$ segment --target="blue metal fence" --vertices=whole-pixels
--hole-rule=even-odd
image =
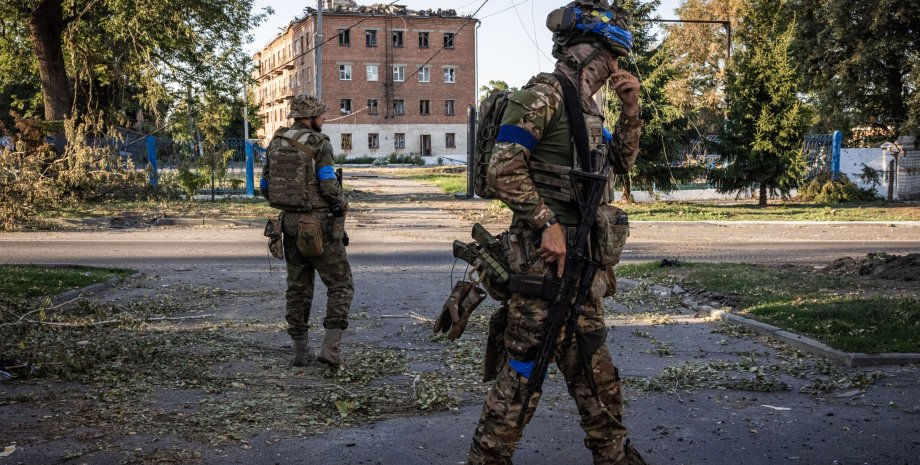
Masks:
[[[826,174],[831,176],[835,179],[839,176],[840,168],[840,156],[842,141],[842,134],[839,130],[831,134],[810,134],[806,136],[802,150],[803,156],[808,167],[807,178],[814,178],[822,174]]]

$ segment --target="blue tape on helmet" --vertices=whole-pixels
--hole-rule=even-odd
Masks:
[[[632,50],[634,41],[633,34],[628,30],[621,27],[617,24],[585,16],[582,10],[574,7],[575,15],[576,28],[580,30],[593,33],[604,37],[623,47],[628,51]],[[612,15],[607,12],[602,12],[608,21],[612,20]]]
[[[334,168],[331,164],[320,168],[317,171],[317,176],[320,181],[324,181],[329,180],[336,179],[336,176]]]
[[[613,138],[613,136],[611,132],[605,127],[603,127],[602,130],[602,137],[604,142],[611,142]]]

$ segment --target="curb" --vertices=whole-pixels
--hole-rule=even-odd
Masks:
[[[228,226],[251,227],[264,227],[266,220],[223,219],[221,218],[158,218],[153,226]]]
[[[719,318],[727,323],[741,326],[758,334],[778,340],[800,350],[821,356],[851,368],[892,365],[920,364],[920,353],[892,353],[870,354],[845,352],[832,348],[817,340],[789,332],[777,327],[720,310],[711,310],[710,315],[714,318]]]
[[[97,283],[81,288],[66,291],[51,298],[51,304],[56,306],[68,301],[75,299],[81,296],[85,293],[94,293],[109,289],[124,281],[140,278],[144,274],[141,272],[137,272],[124,278],[115,277],[103,282]]]

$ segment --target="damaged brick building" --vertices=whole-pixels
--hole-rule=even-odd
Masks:
[[[264,124],[257,136],[266,142],[277,128],[292,124],[286,118],[289,99],[296,94],[317,95],[317,73],[321,72],[320,95],[329,108],[324,129],[331,139],[336,154],[378,157],[393,154],[464,158],[467,150],[467,107],[476,103],[476,19],[458,15],[454,10],[411,10],[399,5],[381,5],[359,6],[349,1],[327,1],[322,16],[322,34],[317,34],[317,10],[305,8],[305,15],[292,21],[283,32],[254,55],[256,85],[253,90]],[[328,41],[318,50],[318,36]]]

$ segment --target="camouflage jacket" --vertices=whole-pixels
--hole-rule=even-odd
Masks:
[[[561,224],[576,224],[579,218],[577,206],[566,193],[567,177],[564,173],[578,164],[563,102],[561,86],[553,75],[543,73],[533,78],[522,90],[510,95],[508,105],[503,115],[501,126],[488,169],[488,182],[498,198],[508,205],[514,214],[514,223],[525,222],[538,229],[555,217]],[[613,175],[626,174],[634,164],[638,153],[642,122],[638,116],[631,117],[621,114],[612,133],[605,134],[602,114],[593,100],[591,107],[582,106],[589,135],[590,146],[609,159],[611,178],[605,202],[613,200]]]
[[[335,210],[337,205],[347,209],[347,200],[343,189],[335,175],[333,150],[327,135],[314,131],[307,126],[297,122],[292,125],[288,130],[297,131],[304,129],[308,131],[301,136],[299,142],[314,148],[314,157],[315,175],[318,182],[321,199],[331,209]],[[269,182],[270,161],[267,157],[262,170],[262,179]],[[267,152],[271,153],[276,144],[285,143],[282,138],[276,136],[270,141]]]

